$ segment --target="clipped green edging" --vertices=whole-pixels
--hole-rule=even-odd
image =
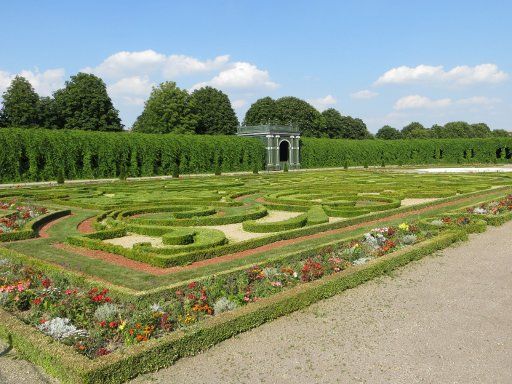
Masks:
[[[18,231],[5,233],[0,234],[0,242],[6,242],[22,240],[29,239],[37,236],[37,233],[40,228],[46,224],[61,217],[66,216],[71,214],[71,211],[68,209],[48,213],[35,218],[24,225],[22,229]]]
[[[367,281],[450,245],[455,242],[466,239],[467,235],[462,230],[446,233],[412,247],[406,248],[374,260],[364,265],[350,268],[342,272],[328,276],[310,283],[306,283],[238,309],[206,320],[194,327],[167,335],[110,355],[92,360],[78,354],[72,348],[54,341],[30,326],[25,324],[0,308],[0,336],[11,341],[13,347],[24,357],[41,366],[48,372],[58,377],[65,383],[121,383],[136,375],[168,366],[181,357],[192,355],[234,335],[255,327],[268,321],[308,306],[313,303],[354,287]]]

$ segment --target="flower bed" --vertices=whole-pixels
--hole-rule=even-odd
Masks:
[[[9,201],[11,202],[0,201],[0,211],[6,211],[10,212],[0,218],[0,235],[17,231],[23,228],[29,221],[47,213],[48,213],[47,208],[21,204],[15,200]]]
[[[136,304],[111,298],[107,289],[97,288],[87,289],[71,284],[64,278],[50,277],[36,269],[4,259],[0,260],[0,305],[18,317],[56,340],[72,346],[79,352],[91,358],[108,354],[116,350],[154,338],[158,338],[169,332],[188,327],[207,318],[245,305],[273,295],[283,290],[342,271],[354,265],[359,265],[422,241],[432,236],[432,232],[422,230],[417,226],[403,223],[396,227],[375,228],[360,238],[326,250],[313,257],[300,260],[276,262],[272,265],[256,265],[237,274],[213,277],[200,282],[192,282],[173,291],[166,299],[150,305],[146,302]]]
[[[439,228],[461,229],[468,233],[480,233],[485,231],[487,225],[486,221],[483,220],[470,214],[462,213],[454,213],[448,214],[446,214],[421,220],[421,224],[427,228]]]
[[[470,207],[466,209],[466,213],[474,216],[479,217],[484,220],[491,225],[500,225],[511,219],[512,219],[512,193],[499,200],[494,200],[474,206]]]
[[[334,295],[408,263],[466,238],[463,231],[448,231],[411,247],[406,247],[377,258],[361,266],[354,266],[310,282],[301,283],[273,295],[216,316],[206,316],[204,320],[185,330],[178,329],[159,338],[141,342],[123,351],[116,351],[106,356],[100,356],[93,360],[74,351],[72,346],[62,344],[45,335],[35,328],[22,322],[0,308],[0,337],[10,339],[14,347],[26,358],[42,366],[48,371],[67,383],[120,383],[141,373],[148,372],[171,365],[181,357],[193,355],[219,342],[236,334],[253,328],[263,323],[305,307],[317,301]],[[70,324],[62,321],[66,325]]]

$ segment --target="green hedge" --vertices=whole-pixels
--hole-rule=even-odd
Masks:
[[[259,222],[252,220],[244,221],[242,225],[244,230],[248,232],[263,233],[267,233],[284,231],[293,229],[300,228],[306,225],[308,218],[307,212],[303,214],[284,220],[273,222]]]
[[[58,210],[60,211],[51,212],[36,218],[30,221],[23,226],[20,230],[12,232],[4,233],[0,234],[0,242],[6,242],[22,240],[32,238],[37,236],[37,231],[43,226],[49,222],[57,219],[64,216],[71,214],[71,210]]]
[[[446,164],[483,163],[498,163],[511,162],[512,154],[512,138],[508,137],[501,138],[475,139],[389,140],[354,140],[301,138],[301,157],[300,162],[302,168],[315,168],[371,165],[379,167],[382,163],[395,165],[406,164],[431,164],[442,163]]]
[[[178,167],[181,174],[192,173],[213,173],[219,163],[223,172],[238,171],[252,171],[256,163],[261,170],[264,165],[264,145],[260,140],[233,136],[187,135],[155,135],[151,134],[91,132],[71,130],[21,129],[0,129],[0,170],[0,182],[56,180],[59,173],[63,169],[66,179],[110,178],[117,177],[124,173],[131,177],[144,176],[169,175]]]

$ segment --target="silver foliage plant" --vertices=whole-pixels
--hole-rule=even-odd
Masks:
[[[406,245],[410,245],[415,243],[417,240],[417,236],[413,234],[406,234],[408,235],[404,235],[401,240],[402,244]]]
[[[116,316],[118,312],[118,307],[114,304],[108,303],[104,303],[97,308],[94,314],[94,317],[99,321],[106,321],[111,320]]]
[[[222,297],[216,301],[213,307],[214,309],[214,313],[217,315],[221,313],[233,310],[237,307],[237,304],[234,302],[225,297]]]
[[[61,340],[66,339],[72,337],[78,337],[87,336],[87,330],[78,329],[72,324],[71,324],[69,319],[57,317],[40,325],[39,324],[38,329],[49,336],[57,340]]]

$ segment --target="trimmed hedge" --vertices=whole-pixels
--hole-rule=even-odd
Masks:
[[[58,210],[60,211],[51,212],[44,215],[38,217],[32,220],[25,224],[23,228],[17,231],[5,233],[0,234],[0,242],[6,242],[22,240],[32,238],[37,236],[37,231],[43,226],[48,223],[61,217],[66,216],[71,214],[71,210]]]
[[[198,228],[194,229],[193,242],[181,245],[158,248],[145,244],[130,248],[108,243],[101,240],[125,236],[127,233],[127,228],[123,227],[116,227],[116,228],[78,236],[69,236],[66,240],[69,244],[94,250],[99,250],[120,255],[130,259],[142,262],[162,268],[186,264],[210,257],[200,257],[205,254],[203,250],[218,247],[224,245],[227,241],[225,234],[221,231],[215,229],[205,228]],[[137,227],[143,231],[149,228],[148,232],[156,233],[161,227],[143,227]],[[172,228],[167,227],[167,232],[174,234]],[[186,228],[180,229],[185,232]],[[177,241],[177,236],[173,240]],[[180,240],[184,241],[183,236]]]
[[[116,178],[122,175],[133,177],[166,175],[196,173],[213,173],[220,167],[221,172],[252,171],[255,165],[264,170],[265,158],[265,146],[259,139],[216,135],[164,135],[120,132],[114,133],[71,130],[21,129],[0,129],[0,183],[56,180],[62,172],[66,179]],[[301,168],[313,168],[392,164],[506,163],[512,160],[512,138],[471,139],[393,140],[351,140],[303,138],[301,142]]]
[[[457,241],[464,240],[467,236],[462,230],[446,233],[412,247],[409,247],[374,260],[362,266],[356,266],[339,273],[327,276],[318,280],[300,285],[254,303],[206,320],[191,329],[174,332],[163,337],[139,344],[127,350],[119,351],[92,361],[74,352],[71,347],[58,343],[0,309],[0,337],[10,340],[13,346],[21,355],[39,365],[49,372],[67,383],[121,383],[139,374],[172,365],[179,358],[195,354],[223,340],[284,315],[306,307],[317,301],[333,296],[347,289],[355,287],[373,278],[387,273],[410,262],[444,248]]]
[[[142,134],[123,132],[113,133],[70,130],[22,129],[0,129],[0,170],[0,182],[5,183],[11,182],[56,180],[59,173],[63,171],[66,179],[117,178],[126,170],[127,176],[135,177],[144,176],[172,175],[174,170],[178,169],[180,174],[195,173],[213,173],[219,163],[223,172],[242,171],[252,171],[255,163],[264,170],[265,149],[261,140],[234,136],[208,135],[174,135]]]
[[[186,213],[197,212],[201,213],[196,217],[162,219],[142,217],[130,217],[135,214],[158,212],[163,212],[170,211],[175,217],[177,212],[173,212],[173,207],[151,207],[134,210],[123,211],[118,214],[112,214],[124,222],[143,225],[164,226],[206,226],[221,225],[237,223],[249,220],[259,219],[267,215],[267,209],[262,206],[255,206],[241,213],[223,216],[216,216],[210,213],[215,213],[215,209],[205,208],[193,208]]]
[[[346,166],[361,166],[365,165],[380,166],[384,164],[394,165],[409,164],[430,164],[498,163],[508,163],[512,161],[512,138],[508,137],[501,138],[473,139],[387,140],[354,140],[301,138],[301,168],[341,167]]]
[[[267,233],[284,231],[293,229],[300,228],[306,225],[308,218],[307,212],[303,214],[284,220],[273,222],[259,222],[252,220],[244,221],[242,226],[245,231],[259,233]]]

